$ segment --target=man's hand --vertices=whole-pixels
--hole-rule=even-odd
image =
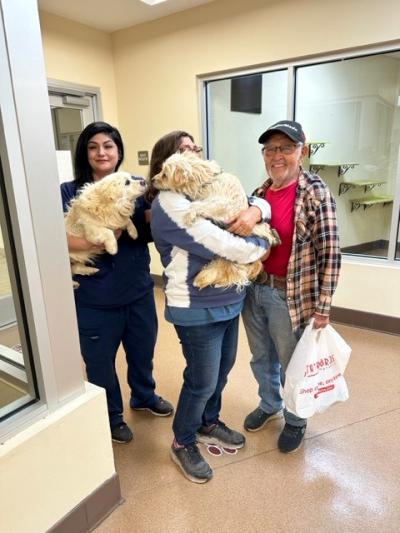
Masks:
[[[314,318],[313,328],[315,329],[319,329],[324,328],[329,324],[329,316],[322,315],[318,313],[314,313],[313,317],[311,318]]]
[[[251,206],[242,211],[235,217],[226,221],[228,225],[227,230],[232,233],[245,237],[251,235],[254,227],[257,223],[261,222],[261,212],[259,208],[255,206]]]

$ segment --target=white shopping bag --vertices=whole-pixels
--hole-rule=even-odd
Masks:
[[[321,329],[313,329],[313,319],[303,333],[296,347],[286,371],[283,393],[283,399],[287,410],[302,418],[308,418],[317,412],[322,412],[335,402],[347,400],[349,395],[346,383],[343,375],[351,353],[351,349],[339,334],[329,325]]]

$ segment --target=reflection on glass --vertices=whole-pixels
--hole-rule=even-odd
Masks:
[[[235,79],[241,83],[233,83],[234,78],[212,81],[207,83],[207,133],[209,141],[209,157],[216,160],[226,171],[236,174],[240,179],[245,189],[249,194],[265,180],[265,171],[258,138],[268,126],[281,119],[287,117],[287,69],[255,75],[243,76]]]
[[[75,153],[75,149],[78,138],[83,128],[82,115],[82,111],[78,109],[62,107],[56,107],[51,109],[52,115],[56,149],[70,151],[71,153]]]
[[[0,207],[0,219],[1,223],[0,232],[0,420],[7,416],[14,411],[37,399],[25,334],[26,328],[22,318],[17,320],[15,308],[21,309],[17,291],[13,257],[10,244],[5,237],[8,233],[2,230],[7,225],[9,227],[8,209],[5,200],[5,193],[3,176],[0,171],[1,184]],[[23,316],[19,312],[17,316]]]
[[[349,254],[386,258],[388,254],[400,137],[400,110],[399,105],[400,83],[400,59],[392,53],[297,68],[296,76],[296,120],[302,123],[308,138],[314,144],[308,164],[329,186],[337,202],[342,251]]]

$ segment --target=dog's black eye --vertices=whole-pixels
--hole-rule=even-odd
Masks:
[[[125,181],[125,185],[128,186],[129,186],[131,182],[132,181],[128,179]]]

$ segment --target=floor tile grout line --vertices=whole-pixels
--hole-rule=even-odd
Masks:
[[[400,406],[399,408],[395,408],[388,411],[383,412],[376,415],[372,416],[347,424],[338,427],[309,437],[305,437],[305,440],[313,440],[317,438],[354,425],[368,421],[400,410]],[[223,468],[232,464],[242,463],[250,459],[264,455],[266,455],[272,452],[276,452],[278,449],[277,447],[272,449],[268,450],[249,456],[243,458],[235,461],[214,467],[213,466],[214,470]]]
[[[305,440],[313,440],[324,435],[370,420],[395,412],[400,410],[400,407],[399,407],[357,421],[332,429],[309,437],[305,437]],[[244,457],[241,459],[234,460],[230,462],[212,467],[214,471],[221,471],[222,469],[235,464],[240,464],[252,459],[278,451],[278,447],[260,452],[250,456]],[[169,486],[172,486],[183,481],[190,483],[186,480],[178,479],[174,481],[169,481],[164,485],[157,485],[157,488],[161,487],[165,488]],[[154,490],[154,487],[141,490],[134,493],[133,497],[145,494]],[[128,502],[128,498],[122,494],[126,504]],[[172,468],[174,466],[172,462],[171,464]],[[123,505],[119,506],[123,508]]]

